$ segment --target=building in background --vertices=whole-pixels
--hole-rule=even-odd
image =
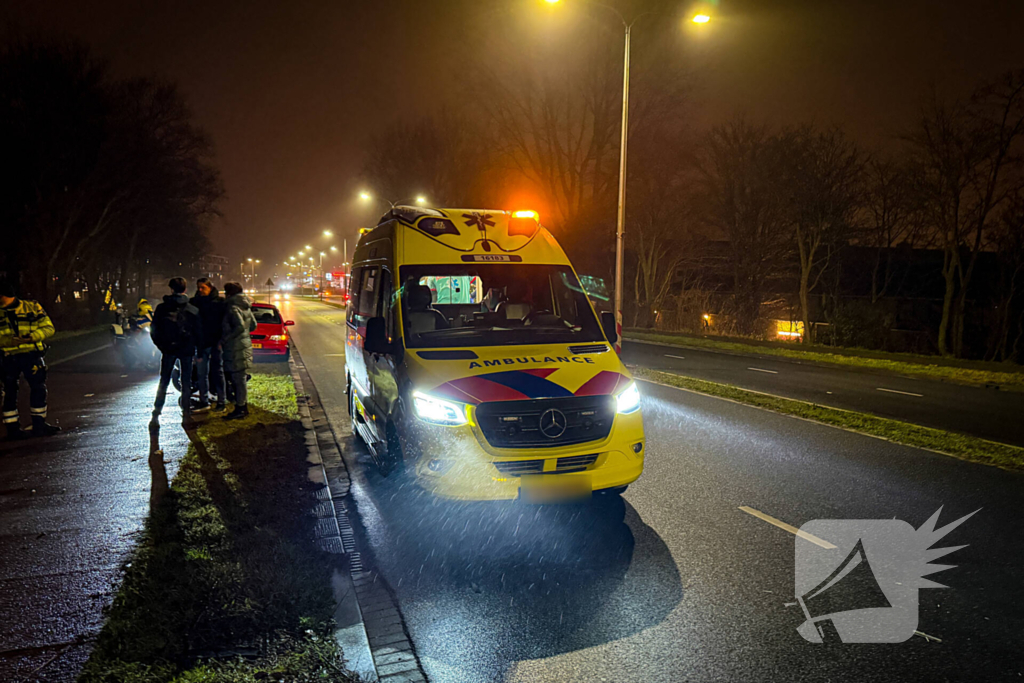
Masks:
[[[193,265],[192,269],[196,277],[208,277],[218,288],[222,288],[223,283],[231,279],[228,275],[229,267],[227,258],[222,256],[209,254],[200,257],[197,262]]]

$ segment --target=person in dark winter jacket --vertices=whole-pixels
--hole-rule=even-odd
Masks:
[[[163,297],[163,301],[155,310],[151,336],[155,344],[162,353],[160,378],[153,414],[154,421],[158,418],[164,406],[167,390],[175,364],[180,363],[183,423],[191,420],[191,384],[193,360],[203,335],[199,312],[190,302],[185,292],[188,285],[184,278],[176,277],[169,282],[171,294]]]
[[[253,354],[250,334],[256,329],[257,323],[251,309],[250,301],[244,296],[242,286],[235,281],[224,285],[226,311],[222,323],[222,337],[221,342],[225,373],[230,378],[235,392],[234,410],[224,418],[230,420],[243,418],[248,415],[247,396],[247,373],[253,363]]]
[[[216,411],[225,410],[225,380],[220,342],[222,334],[222,325],[226,306],[223,298],[207,277],[197,280],[197,294],[192,298],[190,303],[197,308],[202,325],[203,334],[196,356],[198,378],[199,402],[194,408],[195,412],[207,411],[210,406],[210,392],[216,393]]]

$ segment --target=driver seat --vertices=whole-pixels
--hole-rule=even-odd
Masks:
[[[439,311],[432,307],[432,293],[428,286],[420,284],[413,284],[408,287],[406,295],[408,326],[411,333],[417,335],[438,329],[447,329],[449,325],[447,318]]]

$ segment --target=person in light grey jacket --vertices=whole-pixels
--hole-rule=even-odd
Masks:
[[[247,373],[253,364],[253,354],[250,334],[256,329],[257,323],[251,309],[251,302],[244,296],[242,287],[237,281],[224,284],[225,304],[225,312],[222,325],[222,354],[225,374],[229,377],[235,391],[234,410],[223,418],[227,420],[241,419],[249,414],[247,403]]]

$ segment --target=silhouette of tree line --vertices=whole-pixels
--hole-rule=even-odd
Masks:
[[[168,272],[192,261],[206,249],[207,227],[223,192],[207,134],[194,124],[187,103],[174,83],[151,77],[118,78],[113,75],[108,64],[92,55],[85,45],[76,41],[13,35],[0,48],[0,135],[3,139],[2,174],[4,191],[0,195],[0,223],[3,231],[0,270],[20,281],[24,294],[37,298],[57,313],[76,296],[84,296],[95,314],[109,290],[121,301],[129,288],[137,288],[154,272]]]

